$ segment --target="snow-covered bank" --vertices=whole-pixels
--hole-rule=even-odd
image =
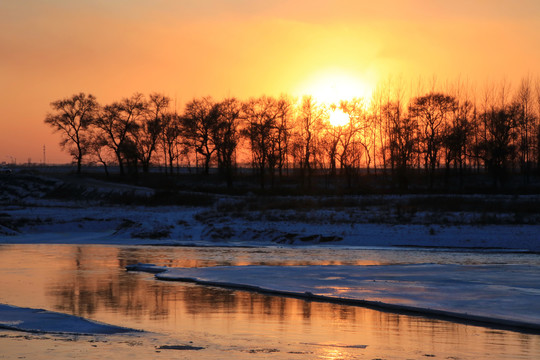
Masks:
[[[360,266],[233,266],[202,268],[174,268],[160,267],[150,264],[129,265],[128,270],[156,273],[156,279],[194,282],[204,285],[221,286],[311,299],[335,301],[352,304],[367,305],[396,310],[415,312],[527,329],[540,330],[540,273],[537,267],[516,265],[492,265],[470,266],[422,264],[416,265]]]
[[[540,224],[539,195],[410,195],[320,196],[263,196],[247,195],[237,196],[179,191],[159,195],[155,189],[82,177],[67,176],[56,178],[26,174],[18,174],[0,183],[0,243],[154,244],[219,246],[264,246],[268,245],[287,246],[414,246],[448,248],[497,248],[536,251],[540,252]]]
[[[137,332],[137,330],[106,324],[67,314],[49,311],[41,309],[23,308],[4,304],[0,304],[0,328],[27,332],[40,333],[72,334],[81,335],[114,334],[132,332]]]
[[[540,251],[540,225],[468,225],[360,223],[351,223],[335,221],[314,221],[306,214],[307,219],[290,221],[281,219],[277,221],[268,218],[256,219],[237,218],[226,214],[219,218],[200,216],[207,208],[168,206],[155,207],[99,206],[56,206],[6,206],[0,215],[0,243],[25,243],[130,244],[232,246],[285,246],[289,245],[302,246],[410,246],[464,248],[493,248]],[[339,216],[344,210],[327,210],[327,219]]]

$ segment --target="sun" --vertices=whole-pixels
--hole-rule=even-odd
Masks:
[[[300,88],[302,95],[310,95],[314,97],[317,102],[329,106],[333,104],[339,106],[340,101],[345,100],[350,100],[354,98],[364,98],[364,104],[368,104],[372,94],[372,87],[366,82],[351,73],[347,73],[340,70],[328,70],[315,75]]]
[[[329,119],[330,124],[335,127],[339,127],[344,126],[348,124],[350,119],[348,114],[344,113],[341,109],[337,108],[330,111],[328,121]]]

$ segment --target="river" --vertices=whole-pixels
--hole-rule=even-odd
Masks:
[[[108,336],[84,336],[18,333],[14,331],[0,331],[0,359],[66,359],[76,357],[93,359],[345,359],[540,359],[540,335],[497,329],[418,316],[405,315],[359,307],[325,303],[182,283],[156,281],[152,274],[125,272],[126,265],[140,262],[179,267],[263,265],[380,265],[422,263],[457,264],[522,264],[540,266],[540,256],[526,253],[443,251],[413,249],[265,248],[163,247],[138,246],[65,245],[0,245],[0,303],[62,312],[116,325],[144,330],[144,333]]]

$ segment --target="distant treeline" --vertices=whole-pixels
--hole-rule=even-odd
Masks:
[[[101,163],[108,175],[108,167],[114,164],[122,175],[148,171],[155,164],[163,164],[170,175],[179,167],[195,167],[207,175],[214,167],[231,187],[239,165],[248,166],[258,176],[261,189],[293,173],[302,186],[310,186],[313,176],[341,179],[343,184],[350,187],[366,175],[385,174],[395,187],[404,190],[411,186],[411,178],[432,189],[439,179],[451,179],[462,187],[472,173],[490,178],[490,184],[500,189],[511,179],[517,179],[525,187],[540,176],[540,84],[527,77],[512,92],[507,82],[475,94],[459,86],[447,91],[428,91],[406,99],[401,87],[379,88],[368,102],[359,98],[328,106],[316,102],[314,98],[307,96],[299,100],[286,96],[262,96],[244,101],[234,98],[215,100],[210,97],[195,98],[187,103],[181,114],[171,110],[171,98],[156,92],[147,96],[138,93],[111,104],[100,105],[94,96],[81,93],[51,103],[52,109],[44,121],[62,134],[62,146],[74,157],[79,173],[84,163]],[[334,127],[329,121],[336,108],[348,115],[348,124]]]

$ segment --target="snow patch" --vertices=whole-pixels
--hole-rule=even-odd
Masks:
[[[0,328],[27,332],[42,333],[72,334],[81,335],[112,334],[140,331],[137,330],[106,324],[67,314],[49,311],[41,309],[23,308],[4,304],[0,304]]]

